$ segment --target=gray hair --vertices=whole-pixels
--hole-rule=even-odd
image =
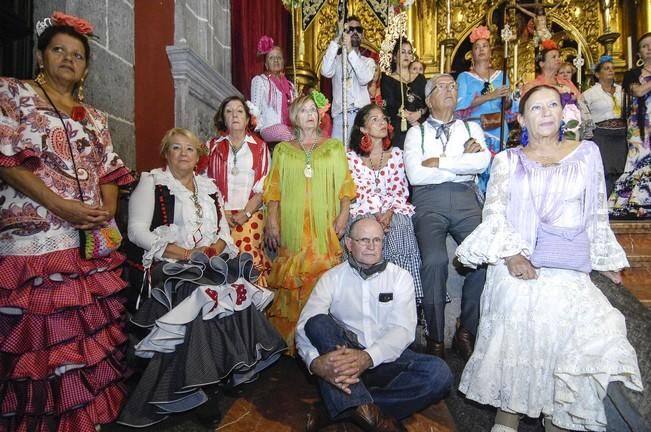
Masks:
[[[425,97],[428,98],[431,94],[434,89],[437,80],[441,78],[442,77],[449,77],[453,79],[454,79],[451,74],[447,73],[436,73],[427,81],[425,89]]]

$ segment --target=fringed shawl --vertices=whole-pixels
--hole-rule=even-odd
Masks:
[[[338,140],[330,139],[318,146],[312,154],[312,164],[313,176],[308,180],[304,175],[306,160],[305,153],[288,142],[282,142],[277,145],[274,151],[271,170],[265,181],[264,202],[280,201],[280,222],[281,244],[291,252],[296,254],[304,245],[305,236],[304,222],[309,223],[317,253],[327,253],[328,230],[333,230],[333,223],[340,210],[340,199],[347,197],[355,199],[355,188],[349,170],[347,160],[342,143]],[[308,206],[311,217],[308,221],[304,221],[306,206]]]

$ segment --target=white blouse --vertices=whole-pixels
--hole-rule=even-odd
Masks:
[[[237,164],[235,164],[235,155],[231,147],[229,149],[227,162],[228,182],[228,202],[225,203],[225,210],[240,210],[244,209],[250,198],[251,191],[255,194],[263,192],[264,182],[269,169],[268,164],[263,164],[264,170],[262,177],[255,183],[255,172],[253,168],[253,155],[249,147],[252,145],[259,145],[252,136],[247,134],[243,144],[237,153]],[[216,148],[218,143],[229,138],[225,136],[221,136],[208,142],[208,146]],[[238,170],[232,170],[236,166]],[[213,149],[210,149],[211,154]]]
[[[251,82],[251,101],[260,111],[260,115],[257,119],[256,130],[260,130],[274,125],[282,123],[282,92],[274,85],[266,74],[261,74],[254,77]],[[288,103],[290,103],[296,97],[296,93],[292,83],[290,83],[292,90],[292,96]],[[271,98],[269,94],[271,88]]]
[[[135,244],[144,249],[143,266],[148,269],[154,260],[177,261],[162,256],[168,244],[173,244],[187,249],[210,246],[220,239],[227,243],[223,252],[231,257],[237,256],[238,251],[230,235],[229,227],[222,210],[218,216],[214,200],[209,195],[218,193],[220,209],[223,209],[223,200],[212,180],[205,176],[195,176],[198,200],[202,210],[201,219],[197,216],[192,192],[182,185],[171,173],[168,169],[155,169],[150,172],[143,172],[138,185],[132,194],[129,203],[128,238]],[[174,224],[160,226],[150,231],[155,205],[155,185],[165,185],[175,198]]]
[[[407,202],[409,195],[407,179],[405,175],[402,150],[396,147],[391,150],[390,157],[386,165],[376,172],[364,164],[363,159],[355,152],[350,150],[347,154],[349,167],[354,181],[357,187],[357,196],[355,201],[351,203],[350,210],[351,215],[356,216],[367,214],[383,213],[391,209],[395,213],[410,216],[414,215],[414,206]]]
[[[615,90],[614,95],[604,91],[600,83],[596,83],[596,84],[584,92],[583,95],[592,115],[592,119],[596,123],[606,120],[620,118],[623,97],[622,96],[622,87],[615,83]],[[619,107],[620,113],[614,113],[615,100]]]

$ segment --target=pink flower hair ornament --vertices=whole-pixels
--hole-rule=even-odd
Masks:
[[[477,40],[483,39],[488,41],[490,38],[491,34],[489,30],[486,26],[478,26],[472,30],[469,36],[469,38],[470,42],[474,44]]]
[[[265,55],[271,51],[274,48],[275,44],[274,40],[271,37],[264,35],[258,40],[257,45],[257,54],[260,55]]]
[[[38,37],[48,28],[54,26],[68,26],[73,28],[78,33],[86,37],[98,39],[98,37],[93,34],[94,28],[88,21],[81,18],[58,11],[54,11],[51,16],[42,20],[37,22],[36,27],[36,33]]]

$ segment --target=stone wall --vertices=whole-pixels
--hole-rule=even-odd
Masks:
[[[175,87],[175,122],[177,126],[188,128],[198,134],[203,140],[214,134],[212,119],[220,103],[225,97],[240,93],[231,83],[230,0],[177,0],[175,6],[175,45],[167,48]]]
[[[86,102],[107,113],[109,120],[109,125],[115,149],[129,167],[135,167],[136,159],[134,113],[134,23],[133,0],[41,0],[34,3],[34,18],[35,22],[49,15],[56,10],[85,18],[92,23],[99,40],[91,40],[90,71],[85,86]]]

